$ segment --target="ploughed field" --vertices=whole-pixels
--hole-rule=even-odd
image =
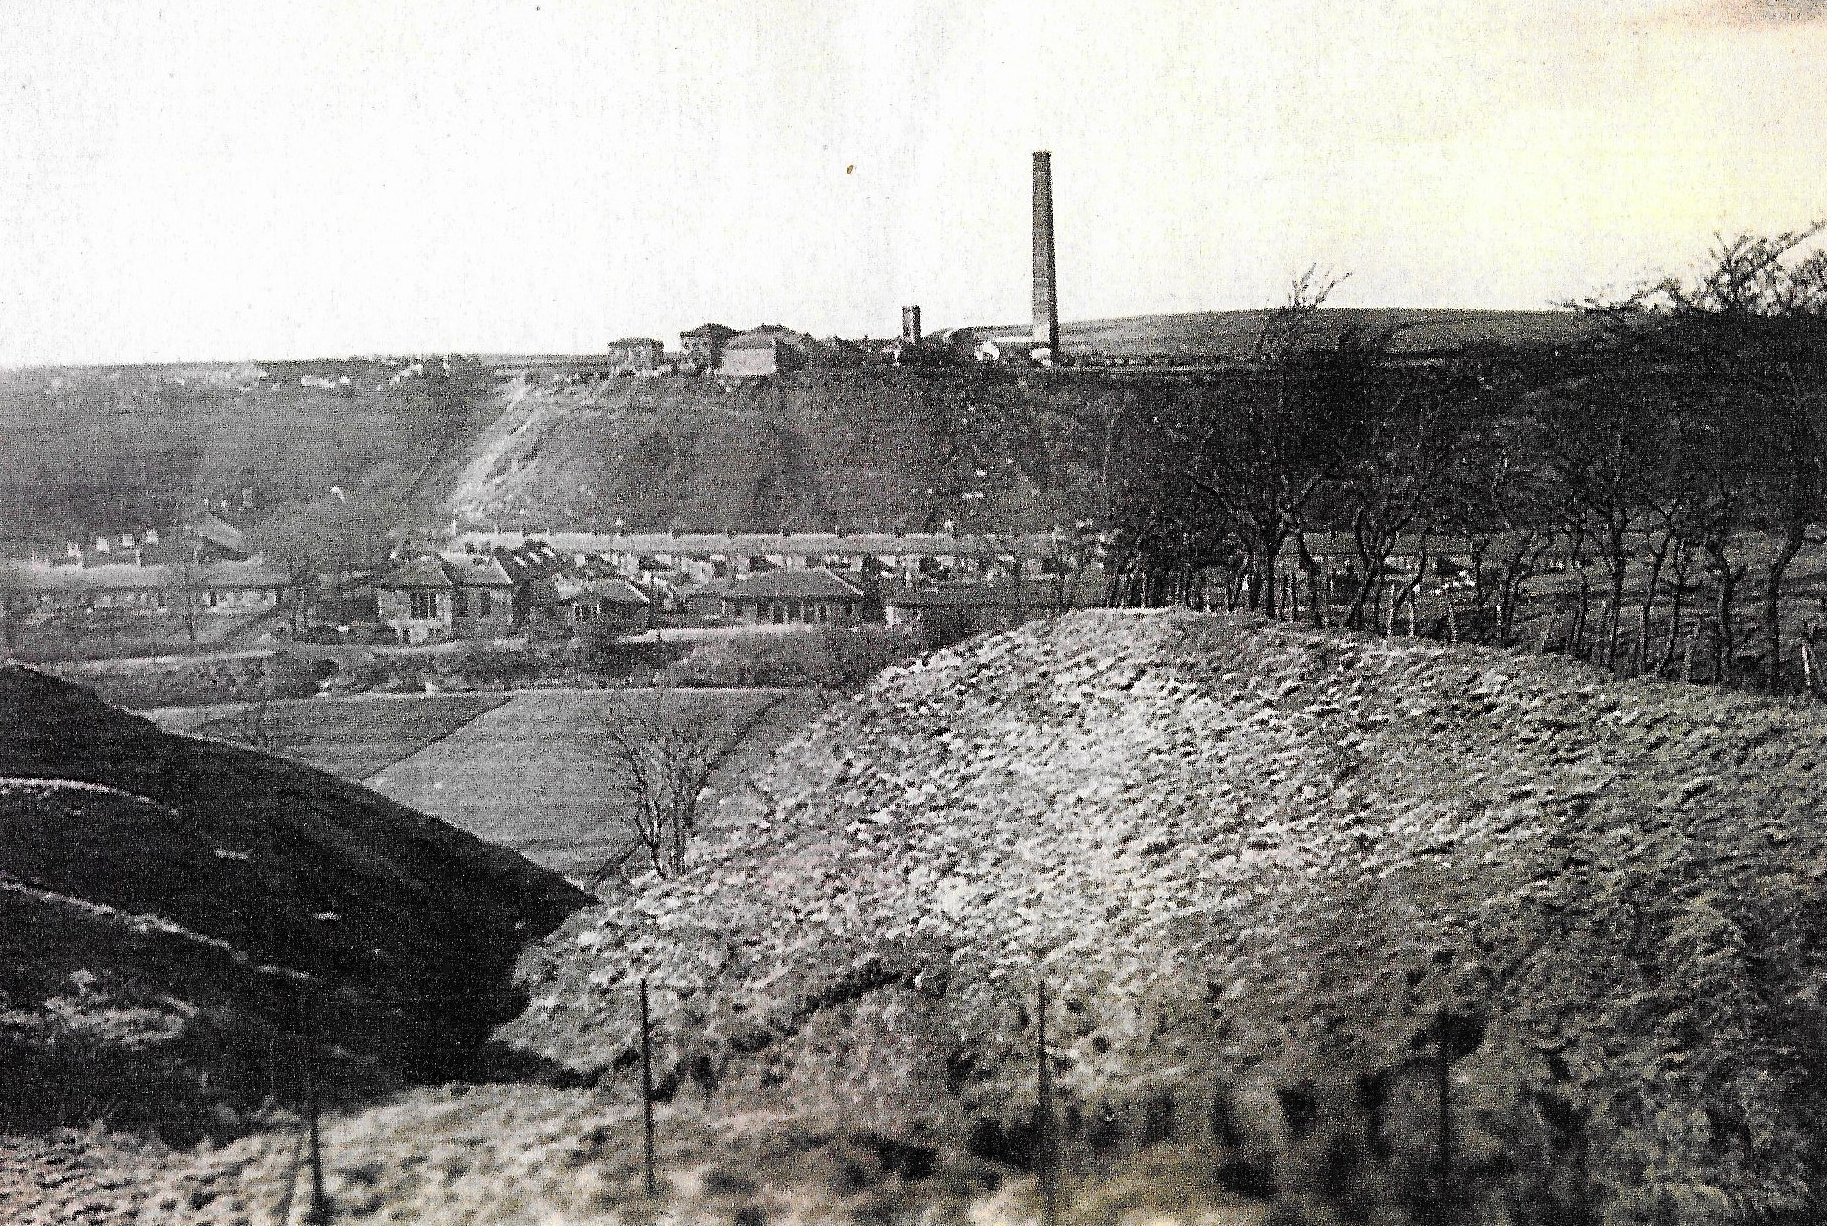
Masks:
[[[363,695],[347,698],[297,699],[258,704],[239,703],[195,708],[164,708],[150,715],[169,731],[252,745],[358,781],[427,747],[509,699],[500,693]]]
[[[715,807],[717,794],[738,787],[743,763],[810,719],[826,701],[818,692],[734,689],[680,691],[674,694],[645,690],[526,691],[458,728],[445,737],[369,776],[368,786],[397,801],[441,818],[482,838],[515,849],[537,863],[573,877],[589,877],[627,852],[630,840],[624,818],[631,799],[622,788],[625,775],[606,731],[610,726],[650,720],[656,702],[685,702],[712,737],[768,706],[769,718],[714,782],[705,806]]]
[[[713,781],[707,807],[738,784],[746,764],[814,717],[827,700],[814,691],[695,689],[664,696],[645,690],[550,690],[503,693],[375,695],[158,711],[155,716],[166,729],[260,746],[360,782],[393,800],[436,817],[566,875],[587,878],[628,850],[626,776],[615,755],[606,728],[634,719],[651,721],[655,701],[675,700],[704,722],[709,736],[731,729],[765,706],[770,713]]]

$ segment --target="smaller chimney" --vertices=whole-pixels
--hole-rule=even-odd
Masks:
[[[917,345],[922,343],[921,308],[917,305],[902,307],[902,340]]]

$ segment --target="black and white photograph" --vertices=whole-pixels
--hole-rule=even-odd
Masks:
[[[1827,1219],[1827,0],[0,0],[0,1226],[1809,1226]]]

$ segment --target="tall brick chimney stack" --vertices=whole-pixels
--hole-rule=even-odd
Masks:
[[[1055,262],[1050,151],[1035,151],[1033,156],[1032,213],[1033,278],[1032,301],[1033,325],[1032,340],[1038,346],[1045,346],[1057,356],[1059,338]]]

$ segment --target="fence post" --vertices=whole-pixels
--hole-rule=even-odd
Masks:
[[[1037,985],[1037,1151],[1038,1180],[1042,1197],[1042,1226],[1057,1226],[1057,1158],[1053,1135],[1052,1080],[1046,1045],[1047,990],[1043,978]]]
[[[1435,1072],[1438,1107],[1436,1147],[1436,1171],[1439,1194],[1442,1201],[1446,1200],[1451,1171],[1451,1153],[1450,1056],[1447,1039],[1446,1026],[1443,1020],[1436,1020],[1437,1060]]]
[[[639,997],[644,1138],[644,1183],[646,1194],[652,1197],[656,1192],[655,1157],[655,1126],[653,1108],[653,1096],[648,981],[644,976],[640,982]]]
[[[330,1221],[330,1211],[325,1194],[320,1139],[319,1117],[320,1113],[318,1081],[316,1066],[317,1054],[315,1005],[307,994],[305,1003],[304,1072],[306,1083],[306,1107],[308,1123],[308,1157],[311,1185],[310,1200],[304,1220],[312,1226],[319,1226]]]

